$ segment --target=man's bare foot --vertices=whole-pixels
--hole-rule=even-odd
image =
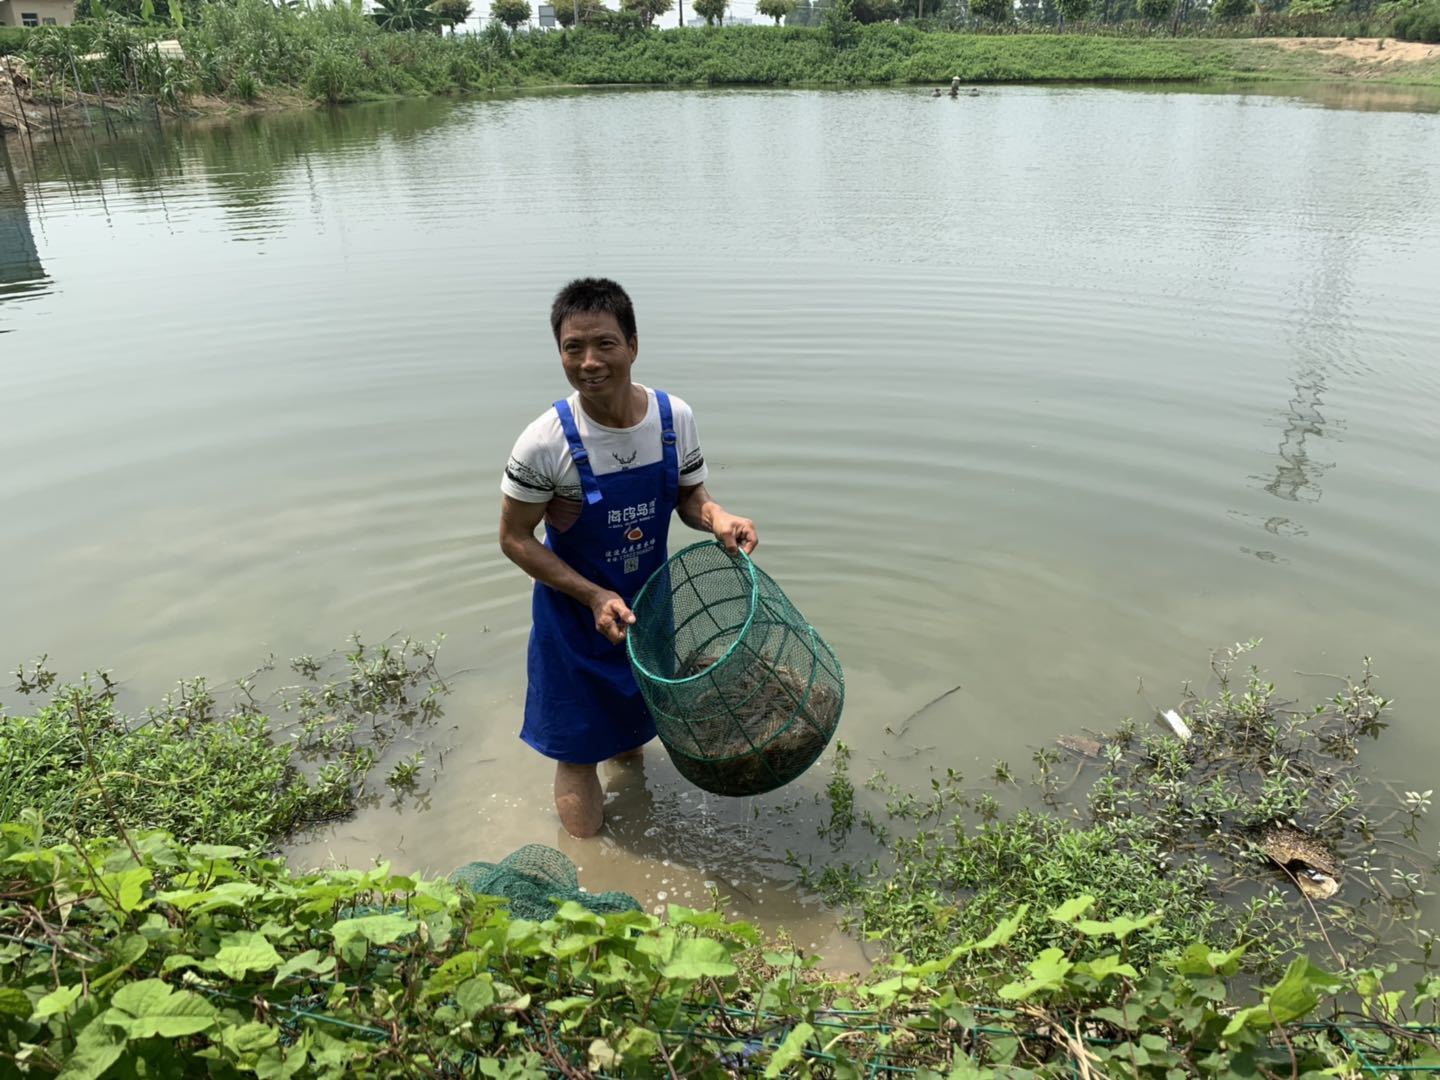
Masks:
[[[572,836],[578,838],[592,837],[600,832],[604,822],[604,796],[597,774],[596,765],[580,765],[557,763],[554,785],[555,805],[563,827]]]
[[[642,760],[644,749],[644,744],[628,750],[614,756],[608,760],[610,763],[625,764],[636,762]]]

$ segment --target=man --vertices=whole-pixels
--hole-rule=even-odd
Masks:
[[[601,760],[635,758],[656,731],[629,669],[623,641],[635,617],[629,606],[649,575],[666,561],[666,539],[672,510],[690,527],[711,533],[731,552],[753,552],[759,542],[753,522],[721,509],[705,488],[707,473],[692,412],[685,402],[631,381],[639,346],[633,306],[625,290],[609,279],[587,278],[568,283],[554,298],[550,319],[565,376],[575,391],[532,422],[516,442],[502,481],[500,543],[504,554],[535,579],[528,658],[528,685],[521,739],[556,763],[554,798],[562,824],[573,837],[595,836],[603,825],[603,795],[595,767]],[[545,521],[546,543],[537,541],[534,530]]]

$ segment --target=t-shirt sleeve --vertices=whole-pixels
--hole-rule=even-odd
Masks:
[[[546,503],[555,495],[557,462],[542,428],[543,417],[525,429],[517,440],[512,450],[501,480],[501,493],[518,501],[530,503]]]
[[[691,487],[702,483],[708,478],[708,468],[699,444],[698,430],[692,409],[684,401],[672,398],[676,431],[680,470],[679,482],[682,487]]]

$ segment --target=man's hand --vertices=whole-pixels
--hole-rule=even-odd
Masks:
[[[636,619],[634,614],[619,595],[611,591],[602,591],[597,593],[590,606],[595,619],[596,630],[616,645],[624,642],[629,626],[635,623]]]
[[[742,549],[748,556],[758,547],[758,537],[754,524],[751,520],[737,516],[721,510],[717,507],[713,512],[710,522],[711,530],[718,541],[722,543],[729,554],[734,555]]]

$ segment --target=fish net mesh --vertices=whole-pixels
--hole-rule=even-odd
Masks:
[[[576,865],[563,853],[546,845],[532,844],[518,849],[498,863],[472,862],[458,868],[450,876],[450,881],[479,895],[507,898],[512,916],[537,921],[553,918],[557,905],[567,901],[575,901],[591,911],[601,915],[641,909],[638,901],[627,893],[616,891],[589,894],[579,888]]]
[[[658,734],[678,771],[698,787],[721,796],[748,796],[774,790],[796,779],[820,756],[836,729],[844,703],[844,674],[834,653],[775,583],[745,555],[730,556],[717,542],[702,542],[678,552],[648,580],[631,607],[637,619],[629,630],[627,648],[636,680],[653,717]]]

